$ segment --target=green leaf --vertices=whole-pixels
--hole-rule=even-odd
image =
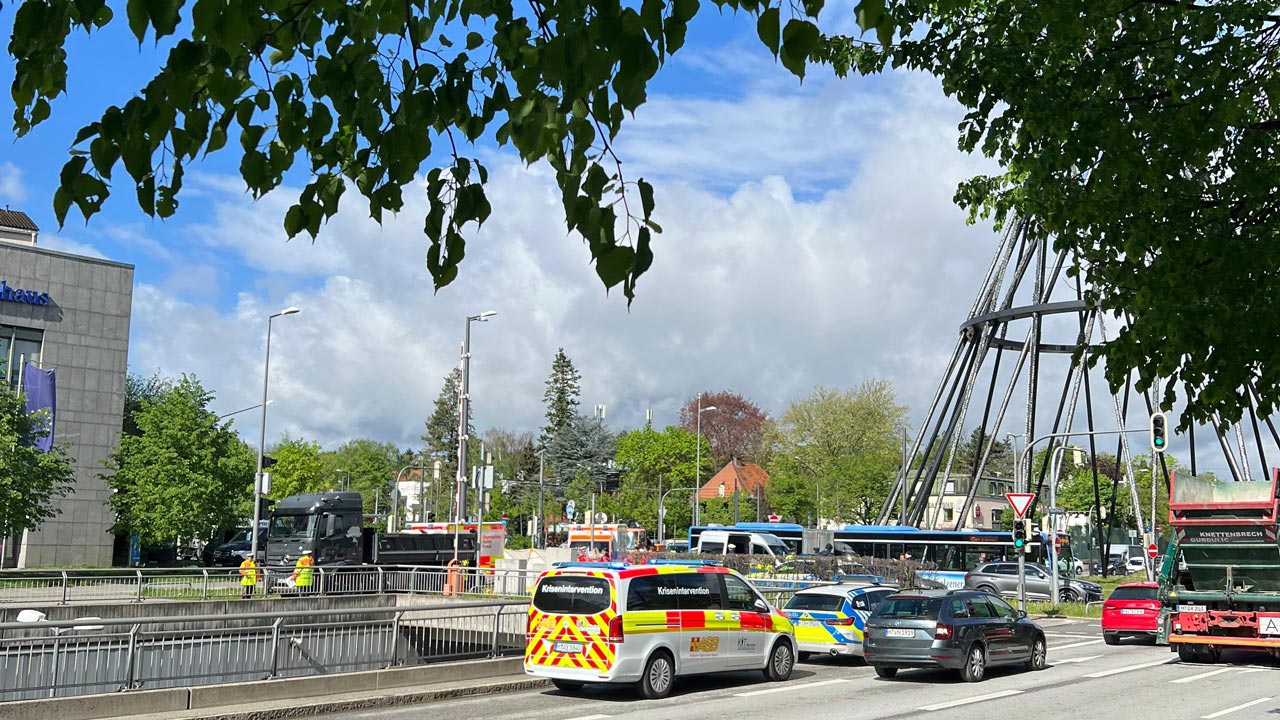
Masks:
[[[483,37],[480,33],[472,31],[468,33],[466,41],[466,49],[469,51],[473,51],[482,46],[485,42]]]
[[[630,248],[623,246],[615,246],[596,256],[596,272],[607,288],[612,288],[627,278],[635,257],[635,252]]]
[[[782,33],[782,45],[780,51],[780,59],[783,65],[795,75],[803,80],[807,62],[818,47],[820,39],[820,35],[816,26],[809,22],[797,19],[793,19],[788,21]]]
[[[757,21],[757,32],[760,39],[770,50],[776,58],[779,52],[780,36],[780,28],[779,9],[775,7],[769,7],[759,17]]]
[[[128,0],[126,9],[129,27],[138,41],[139,45],[143,42],[148,24],[150,19],[150,12],[148,4],[145,0]]]
[[[650,218],[655,207],[652,186],[641,177],[637,182],[637,188],[641,199],[643,218],[646,219]]]

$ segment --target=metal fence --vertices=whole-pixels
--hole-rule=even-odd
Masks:
[[[0,701],[200,685],[369,670],[470,658],[494,657],[523,653],[528,603],[517,601],[488,601],[406,608],[318,610],[134,619],[86,619],[62,622],[0,623]]]
[[[153,599],[184,600],[208,600],[306,595],[332,596],[357,594],[412,593],[474,597],[527,597],[539,572],[530,570],[413,566],[394,567],[372,566],[354,566],[349,568],[315,568],[311,587],[299,588],[289,583],[294,567],[259,567],[259,583],[245,587],[237,568],[125,569],[48,571],[44,570],[9,570],[0,572],[0,605],[66,604],[80,602],[142,602]]]

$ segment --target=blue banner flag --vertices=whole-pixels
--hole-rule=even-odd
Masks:
[[[23,392],[25,396],[25,407],[28,414],[44,409],[48,409],[47,435],[37,440],[34,447],[44,452],[50,451],[53,444],[54,426],[56,411],[56,390],[54,369],[44,370],[26,361],[23,372]]]

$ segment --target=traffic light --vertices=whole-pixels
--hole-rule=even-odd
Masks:
[[[1014,547],[1015,551],[1024,551],[1029,541],[1029,521],[1023,519],[1015,520],[1014,527],[1012,534]]]
[[[1150,430],[1151,449],[1156,453],[1164,453],[1167,448],[1167,416],[1162,412],[1152,413],[1151,419]]]
[[[1022,547],[1025,554],[1030,554],[1031,550],[1031,546],[1029,540],[1033,537],[1034,533],[1032,521],[1030,518],[1025,518],[1021,520],[1023,527],[1023,535],[1027,540]]]

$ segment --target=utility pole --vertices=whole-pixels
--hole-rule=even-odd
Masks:
[[[545,504],[545,448],[539,451],[539,478],[538,483],[539,487],[538,524],[537,533],[539,548],[546,549],[546,527]]]

